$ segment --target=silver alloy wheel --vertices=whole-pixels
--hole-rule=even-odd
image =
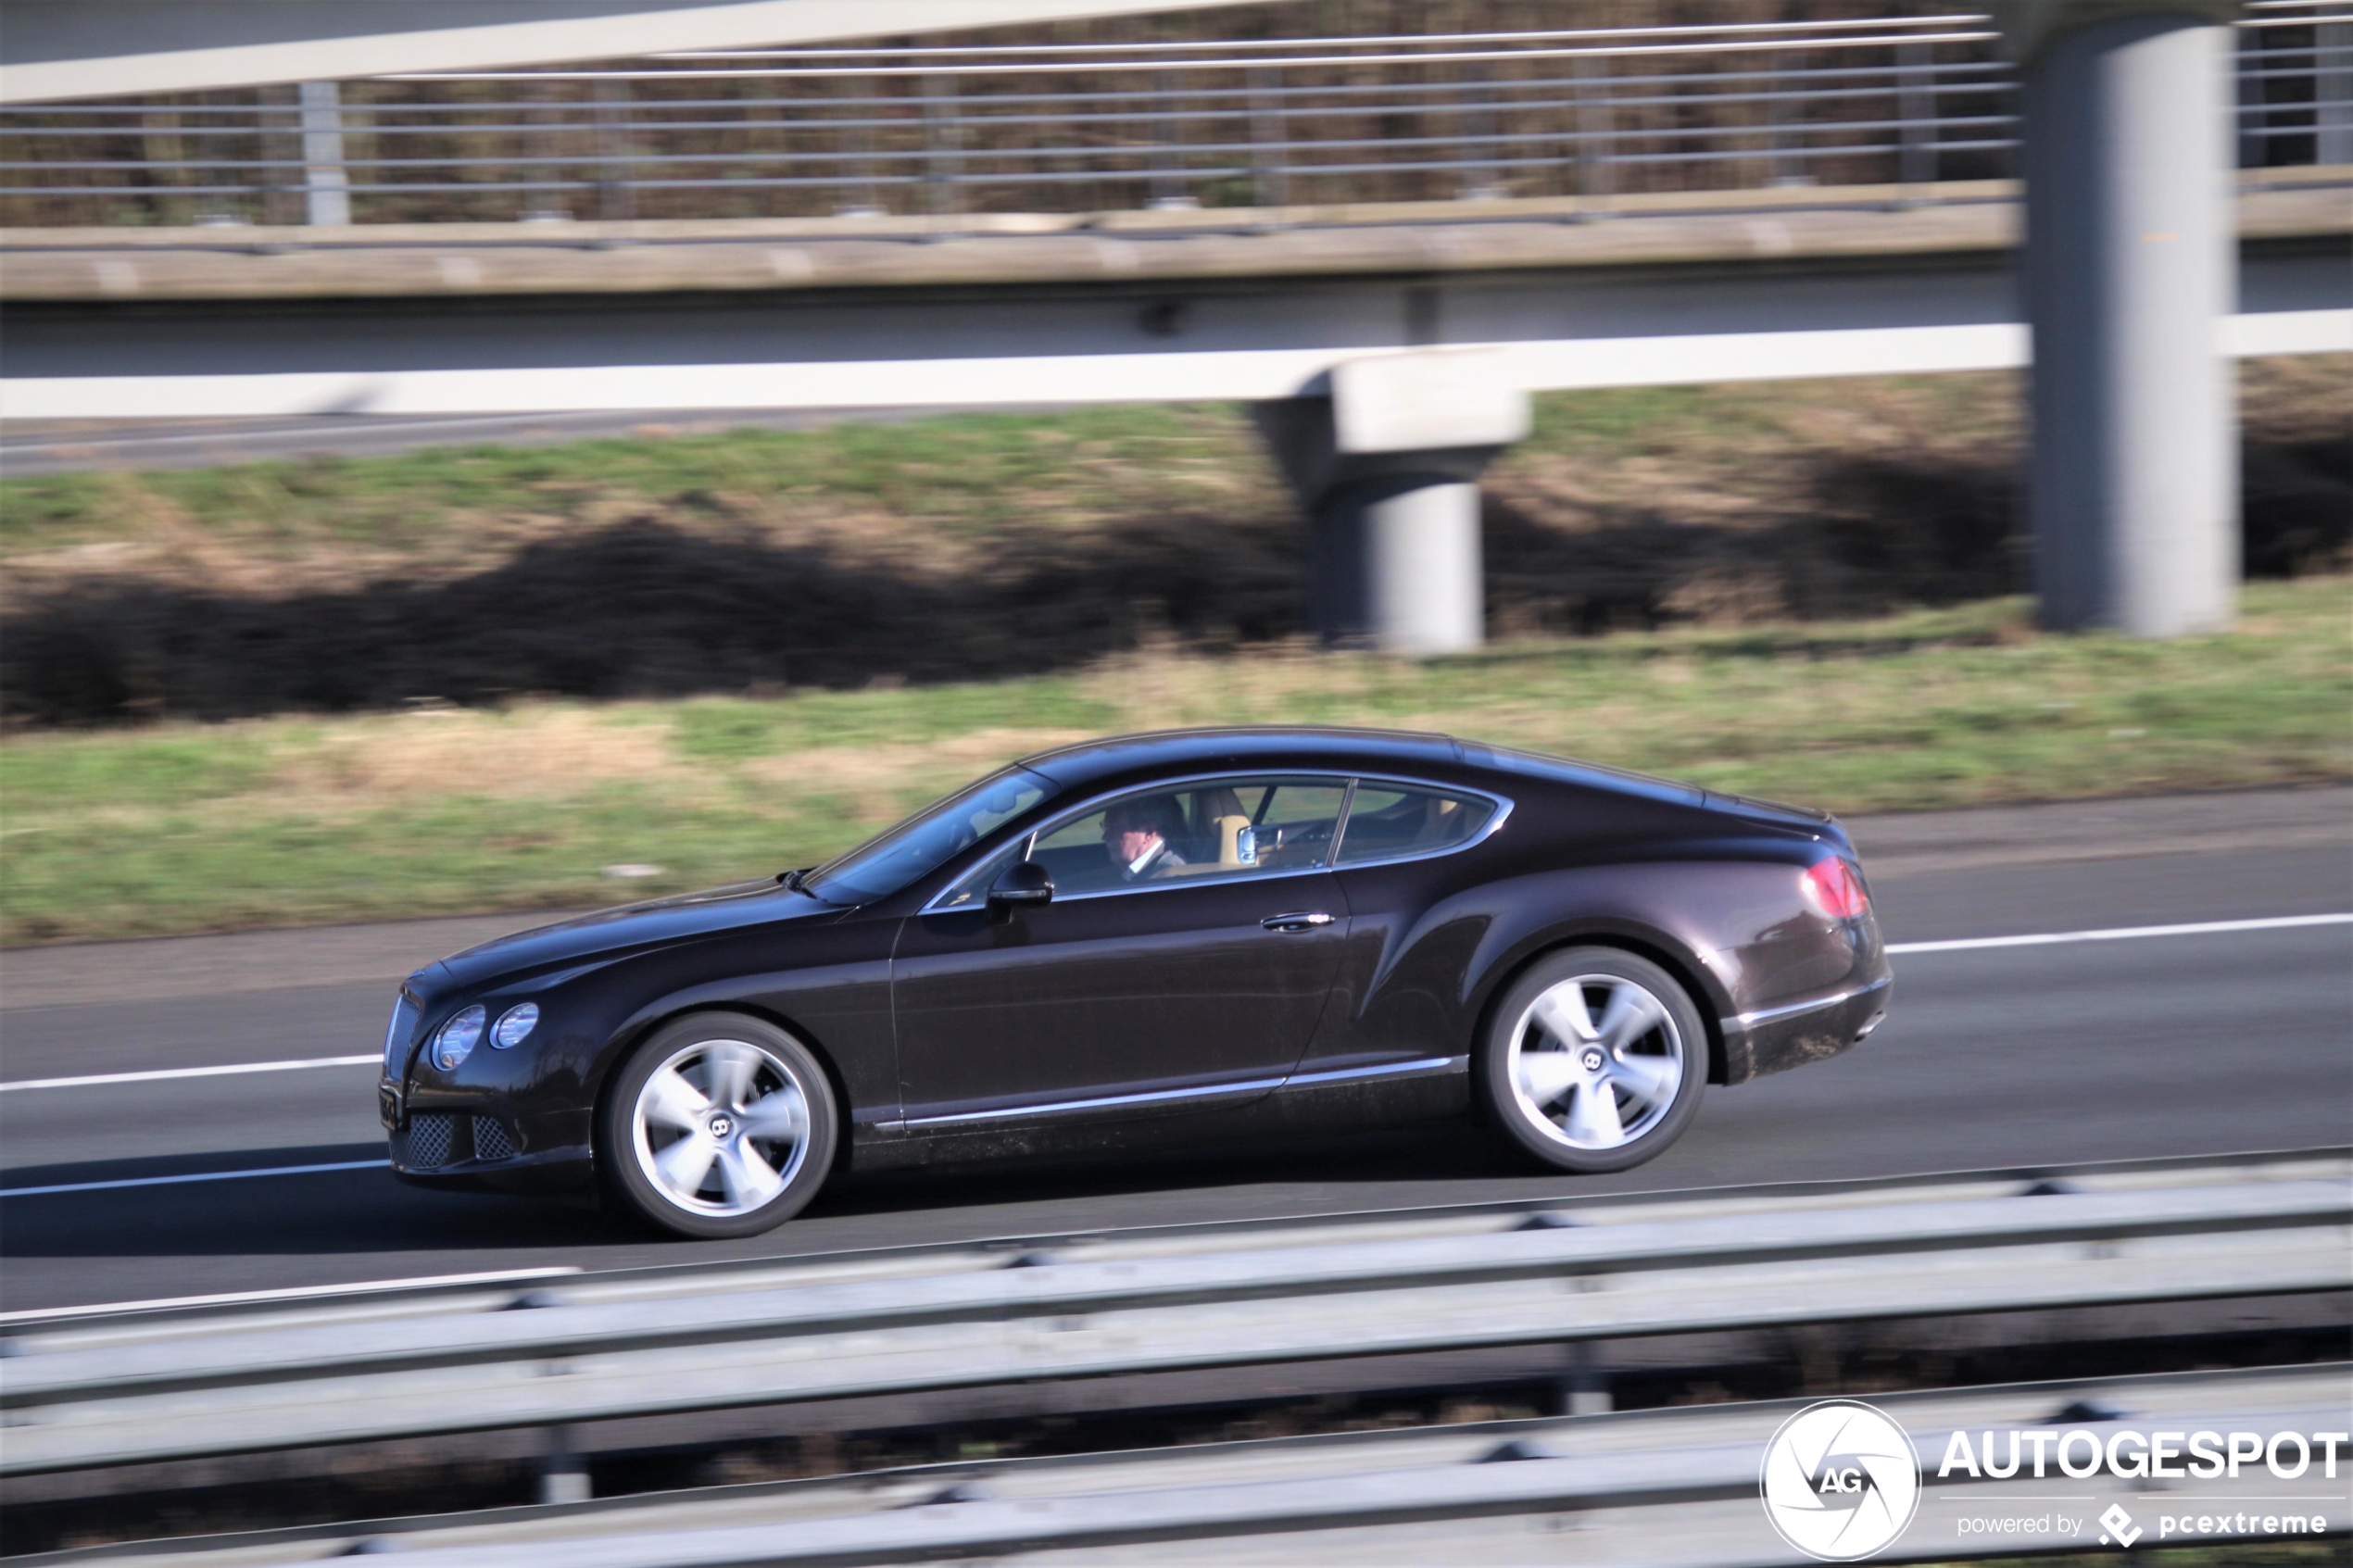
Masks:
[[[1648,1133],[1667,1114],[1684,1083],[1685,1046],[1668,1007],[1642,985],[1618,975],[1588,974],[1561,981],[1541,993],[1521,1015],[1510,1037],[1508,1064],[1516,1106],[1533,1129],[1554,1141],[1589,1151],[1619,1148]]]
[[[695,1041],[674,1050],[646,1080],[633,1110],[633,1141],[639,1168],[661,1196],[684,1210],[722,1218],[745,1215],[771,1202],[799,1173],[810,1143],[809,1096],[792,1068],[773,1052],[748,1041],[718,1039]]]

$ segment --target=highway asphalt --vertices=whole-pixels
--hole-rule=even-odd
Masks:
[[[1840,1059],[1734,1089],[1712,1090],[1681,1143],[1647,1167],[1604,1179],[1532,1173],[1465,1127],[1403,1131],[1110,1164],[881,1176],[838,1182],[805,1215],[768,1236],[727,1245],[663,1241],[558,1204],[415,1192],[374,1168],[12,1196],[0,1200],[0,1311],[541,1267],[607,1268],[1151,1224],[1473,1201],[2353,1143],[2353,924],[2332,923],[1902,954],[1892,1020],[1869,1045]],[[381,1160],[370,1064],[0,1091],[0,1191]],[[2227,848],[2066,862],[1904,871],[1873,878],[1885,930],[1898,944],[2353,911],[2353,861],[2341,847]],[[9,1008],[0,1018],[0,1083],[372,1054],[380,1045],[390,981],[164,997]]]

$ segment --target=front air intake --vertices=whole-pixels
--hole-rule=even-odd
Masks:
[[[451,1163],[457,1118],[448,1114],[423,1113],[411,1115],[406,1129],[396,1135],[398,1162],[410,1170],[434,1169]]]
[[[475,1159],[482,1160],[501,1160],[512,1158],[516,1152],[505,1123],[494,1118],[475,1115],[472,1119],[472,1131]]]

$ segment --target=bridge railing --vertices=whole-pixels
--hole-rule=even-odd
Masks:
[[[1730,20],[1696,26],[1271,38],[1170,38],[1113,43],[1013,43],[703,51],[590,67],[447,73],[260,87],[242,94],[19,107],[0,112],[0,220],[15,225],[648,219],[1218,207],[1716,191],[1763,185],[1918,183],[2008,175],[2017,134],[2016,75],[1986,15],[1960,12],[1798,21]],[[2353,161],[2353,0],[2256,0],[2239,25],[2240,163],[2249,167]]]

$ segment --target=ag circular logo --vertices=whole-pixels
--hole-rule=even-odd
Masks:
[[[1876,1408],[1856,1400],[1833,1399],[1810,1405],[1789,1418],[1768,1443],[1760,1473],[1760,1491],[1767,1516],[1791,1547],[1819,1561],[1850,1562],[1869,1557],[1894,1541],[1911,1523],[1920,1497],[1917,1452],[1900,1424]]]

